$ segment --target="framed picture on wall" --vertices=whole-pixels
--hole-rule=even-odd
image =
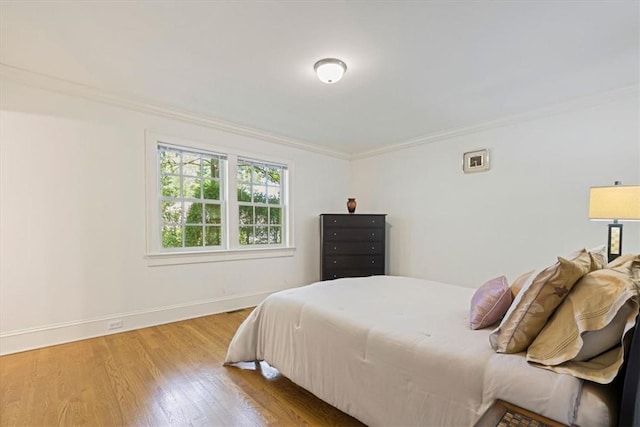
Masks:
[[[488,149],[481,149],[483,150],[478,150],[464,153],[463,160],[463,169],[464,173],[480,172],[489,170],[490,166],[489,157],[489,153]]]

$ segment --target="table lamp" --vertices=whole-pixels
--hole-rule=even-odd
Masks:
[[[599,187],[594,187],[590,188],[589,213],[589,220],[614,220],[608,226],[608,261],[610,262],[621,255],[622,245],[622,225],[619,221],[640,221],[640,186],[622,186],[620,181],[616,181],[615,186]]]

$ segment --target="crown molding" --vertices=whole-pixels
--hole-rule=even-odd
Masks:
[[[0,77],[26,85],[66,95],[78,97],[138,112],[150,114],[222,131],[250,137],[273,143],[346,160],[355,160],[375,156],[491,129],[507,126],[536,119],[595,106],[628,96],[639,96],[640,85],[633,85],[575,99],[523,113],[504,117],[463,127],[449,129],[386,145],[379,148],[353,153],[333,150],[308,142],[273,134],[269,132],[240,125],[147,100],[139,100],[101,90],[88,86],[0,63]]]
[[[512,125],[558,114],[583,109],[606,103],[625,97],[637,96],[640,92],[640,85],[633,85],[574,99],[520,114],[508,116],[494,120],[479,123],[474,125],[446,130],[387,145],[383,147],[353,154],[351,160],[366,158],[436,142],[460,136]]]
[[[210,117],[171,106],[159,104],[152,101],[135,99],[125,96],[119,95],[88,86],[5,64],[0,63],[0,77],[22,84],[62,94],[86,99],[118,107],[137,112],[150,114],[235,134],[250,137],[277,144],[317,153],[346,160],[350,160],[350,155],[345,152],[333,150],[308,142],[269,133],[265,131],[244,126]]]

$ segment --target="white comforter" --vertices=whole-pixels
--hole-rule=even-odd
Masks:
[[[528,366],[522,356],[495,355],[488,342],[489,330],[469,330],[469,304],[474,289],[403,277],[374,276],[322,282],[273,294],[257,307],[240,327],[230,345],[225,363],[265,360],[294,382],[326,401],[371,426],[418,426],[472,425],[496,398],[505,399],[566,423],[575,422],[574,413],[581,382],[577,379]],[[519,379],[518,393],[513,391],[514,377]]]

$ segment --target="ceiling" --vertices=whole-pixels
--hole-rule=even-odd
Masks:
[[[281,1],[277,2],[167,1],[0,1],[0,62],[4,65],[82,84],[105,92],[191,112],[236,125],[316,145],[351,156],[445,131],[472,126],[590,95],[638,84],[640,69],[640,3],[636,1],[595,0],[585,1]],[[339,57],[349,66],[343,80],[333,85],[322,84],[313,73],[313,63],[324,57]]]

